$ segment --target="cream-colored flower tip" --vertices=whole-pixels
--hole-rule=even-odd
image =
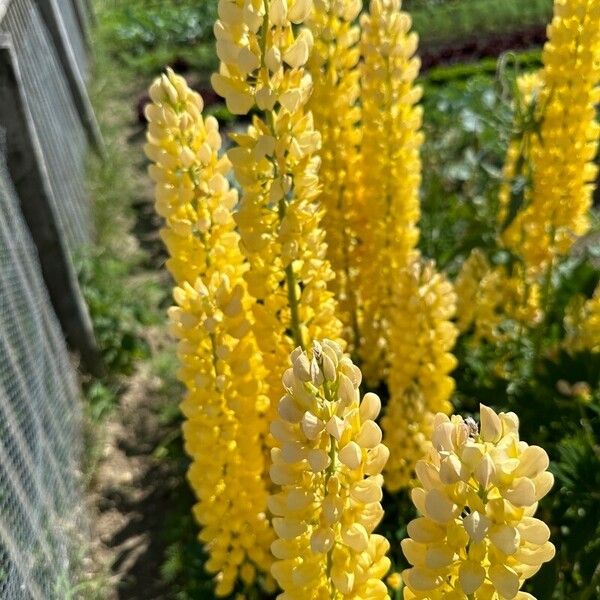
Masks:
[[[217,54],[221,62],[219,73],[214,74],[211,81],[216,92],[224,98],[230,111],[234,114],[247,114],[254,105],[261,110],[272,110],[277,101],[286,106],[293,112],[301,97],[310,93],[310,79],[303,80],[289,71],[301,69],[306,63],[313,47],[313,36],[309,30],[301,28],[296,32],[293,26],[302,24],[308,17],[312,9],[312,0],[272,0],[266,4],[263,0],[219,0],[218,7],[219,18],[214,27]]]
[[[513,413],[498,413],[481,404],[479,426],[471,419],[440,414],[435,417],[431,449],[427,457],[417,463],[417,475],[421,486],[412,489],[412,499],[421,516],[408,524],[409,538],[402,541],[402,549],[412,567],[402,572],[405,599],[498,600],[524,600],[534,598],[520,589],[524,581],[535,574],[543,563],[552,559],[555,552],[553,544],[549,542],[550,530],[543,522],[533,517],[539,500],[547,494],[553,483],[553,475],[547,471],[549,461],[545,450],[519,440],[517,416]]]
[[[382,536],[372,533],[382,518],[382,471],[389,453],[381,442],[381,431],[374,421],[380,410],[380,399],[374,394],[366,394],[361,401],[358,389],[361,379],[360,371],[333,341],[314,342],[310,355],[298,348],[291,355],[291,366],[283,376],[285,394],[279,403],[279,418],[272,423],[271,432],[277,443],[272,453],[271,480],[281,489],[269,499],[269,507],[274,516],[273,525],[278,538],[271,546],[275,560],[271,571],[283,591],[278,598],[311,600],[350,598],[376,600],[389,598],[384,580],[391,561],[385,556],[390,545]]]
[[[320,222],[323,215],[318,199],[322,188],[319,181],[320,153],[320,135],[307,104],[313,87],[306,65],[314,42],[313,35],[303,24],[312,10],[313,0],[218,0],[219,19],[214,27],[220,66],[212,81],[216,92],[223,96],[232,113],[245,113],[253,109],[253,118],[245,131],[230,135],[233,143],[227,154],[240,187],[240,197],[235,210],[236,231],[239,235],[239,247],[247,261],[244,279],[249,293],[255,300],[251,327],[267,370],[265,381],[269,396],[264,418],[269,422],[276,418],[281,373],[286,369],[290,351],[307,340],[329,338],[341,341],[342,326],[337,316],[337,302],[328,284],[335,276],[327,259],[327,248]],[[272,437],[267,435],[266,444],[272,446]],[[324,376],[329,376],[327,362]]]

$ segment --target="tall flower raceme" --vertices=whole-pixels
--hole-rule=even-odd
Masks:
[[[517,258],[512,269],[496,267],[480,280],[478,295],[480,299],[479,310],[495,305],[493,311],[481,316],[482,331],[487,328],[481,337],[500,338],[496,325],[506,317],[525,326],[537,325],[543,317],[545,294],[555,262],[567,254],[578,237],[589,230],[588,216],[597,169],[593,163],[600,136],[595,107],[600,100],[600,76],[597,66],[600,56],[600,0],[555,0],[554,19],[548,29],[548,39],[543,52],[543,67],[539,72],[518,78],[519,93],[515,103],[515,136],[509,147],[504,170],[505,183],[500,190],[499,246],[506,248]],[[471,284],[464,286],[457,282],[459,294],[459,313],[470,311],[471,298],[462,294]],[[499,302],[494,289],[499,286],[510,291],[510,301]],[[471,264],[465,263],[463,283],[470,278],[469,268],[479,261],[475,257]]]
[[[545,450],[519,440],[519,421],[514,413],[497,413],[481,404],[480,427],[471,419],[440,414],[435,418],[431,452],[416,465],[420,485],[412,490],[412,499],[421,516],[408,524],[409,537],[402,542],[402,550],[412,567],[403,572],[405,600],[421,599],[434,600],[534,600],[533,596],[520,590],[525,580],[533,576],[543,564],[553,558],[555,551],[553,544],[549,542],[550,530],[544,523],[534,517],[539,500],[545,496],[553,485],[553,475],[547,471],[549,461]]]
[[[390,369],[388,379],[389,398],[381,424],[384,432],[384,441],[391,453],[385,472],[385,486],[392,492],[409,487],[414,477],[415,464],[425,455],[430,437],[435,413],[450,414],[452,407],[449,400],[454,388],[454,381],[449,375],[456,365],[456,359],[451,353],[458,332],[452,321],[456,305],[456,296],[450,282],[436,270],[432,261],[417,260],[403,272],[403,283],[390,330],[391,342]]]
[[[361,68],[362,130],[361,152],[365,170],[368,174],[369,185],[365,185],[359,256],[359,279],[362,308],[362,327],[361,360],[366,379],[375,382],[384,377],[388,361],[387,353],[390,342],[388,334],[391,316],[396,310],[394,302],[397,292],[397,274],[409,264],[419,236],[417,224],[420,215],[419,194],[421,167],[419,152],[423,139],[421,131],[422,110],[417,104],[421,97],[422,89],[414,84],[421,62],[414,56],[418,42],[417,34],[411,31],[411,17],[400,11],[400,0],[371,0],[369,13],[361,17],[362,32],[361,49],[363,60]]]
[[[361,372],[333,341],[314,342],[311,357],[299,347],[291,353],[291,366],[283,376],[284,395],[278,406],[279,417],[270,427],[278,445],[272,451],[271,478],[281,490],[270,498],[269,506],[274,516],[273,525],[279,538],[271,545],[276,561],[271,570],[282,589],[281,599],[323,600],[348,598],[389,599],[383,579],[391,564],[385,555],[389,548],[388,540],[372,532],[382,518],[382,470],[390,453],[381,442],[381,431],[375,422],[381,407],[380,399],[371,392],[360,398]]]
[[[186,451],[193,460],[187,476],[198,499],[194,512],[201,529],[199,536],[208,553],[207,570],[216,574],[216,595],[226,596],[233,592],[238,581],[244,586],[253,585],[259,573],[268,574],[272,558],[268,549],[274,535],[267,519],[266,458],[260,444],[266,428],[264,415],[268,402],[264,385],[265,372],[251,328],[253,320],[251,309],[254,301],[248,294],[243,276],[247,266],[240,251],[232,211],[237,203],[237,192],[229,187],[226,177],[231,167],[227,157],[219,158],[221,138],[214,118],[202,119],[202,98],[187,87],[185,80],[169,70],[150,87],[152,103],[145,109],[149,124],[146,152],[152,162],[150,174],[156,185],[156,210],[167,223],[161,233],[170,255],[167,266],[175,281],[174,296],[177,305],[170,309],[171,330],[178,339],[179,375],[187,390],[181,409],[186,418],[183,428]]]
[[[329,338],[339,340],[342,325],[335,315],[336,304],[327,286],[334,275],[327,259],[324,233],[320,226],[322,211],[317,202],[320,192],[318,176],[320,137],[313,124],[313,117],[306,107],[312,88],[311,78],[305,68],[313,43],[311,31],[301,26],[312,11],[312,0],[219,0],[219,21],[215,25],[218,53],[221,63],[219,73],[212,76],[213,86],[234,113],[245,114],[253,108],[258,111],[247,131],[232,137],[236,145],[229,153],[242,193],[236,219],[241,237],[241,247],[251,266],[245,276],[250,293],[256,298],[254,326],[255,336],[262,353],[271,389],[278,389],[278,374],[285,369],[289,352],[296,346],[304,346],[310,339]],[[273,411],[277,398],[271,396]]]
[[[539,72],[540,85],[535,116],[540,125],[527,133],[526,156],[530,171],[530,190],[526,191],[525,202],[503,232],[503,241],[510,250],[523,258],[529,276],[540,276],[551,266],[554,259],[567,254],[578,237],[586,233],[589,228],[588,215],[597,168],[593,164],[600,136],[600,127],[596,120],[596,106],[600,100],[600,76],[597,65],[600,60],[600,0],[555,0],[554,17],[548,29],[548,39],[543,52],[543,69]]]
[[[358,317],[357,280],[356,264],[358,219],[362,188],[360,178],[359,144],[361,131],[358,125],[361,115],[358,99],[360,94],[359,47],[360,30],[355,21],[362,7],[361,0],[316,0],[308,23],[314,38],[314,46],[307,65],[313,80],[313,91],[308,106],[313,114],[315,127],[322,135],[320,178],[323,186],[319,199],[325,210],[322,225],[326,233],[327,252],[335,277],[330,286],[338,302],[338,314],[344,326],[344,338],[351,341],[351,349],[356,349],[360,340]]]

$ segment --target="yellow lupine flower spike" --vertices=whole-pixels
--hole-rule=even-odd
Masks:
[[[231,136],[236,144],[228,153],[243,192],[236,218],[241,238],[241,247],[251,266],[245,276],[251,294],[255,297],[255,335],[263,356],[270,388],[277,390],[279,374],[285,369],[290,351],[296,346],[303,346],[309,339],[340,338],[341,324],[335,315],[336,304],[326,284],[335,276],[327,259],[324,233],[319,224],[322,213],[316,201],[320,193],[318,176],[320,139],[306,106],[312,87],[311,77],[304,68],[312,46],[312,35],[308,29],[294,27],[306,21],[312,7],[312,0],[219,0],[219,20],[215,26],[217,49],[221,62],[220,72],[213,77],[213,85],[234,112],[246,112],[253,106],[259,113],[245,133]],[[271,396],[273,412],[277,397]]]
[[[600,0],[554,0],[554,17],[548,29],[548,39],[543,52],[543,67],[539,74],[540,87],[537,99],[536,117],[540,122],[539,131],[533,130],[526,134],[528,139],[525,148],[531,171],[531,184],[526,203],[503,234],[505,245],[524,259],[529,275],[537,275],[544,272],[554,257],[567,255],[578,236],[586,233],[589,228],[588,214],[597,168],[593,162],[600,136],[600,126],[596,120],[596,106],[600,100],[600,74],[597,67],[600,57]]]
[[[177,306],[170,309],[171,331],[179,339],[178,355],[181,365],[178,375],[187,390],[181,409],[186,418],[183,428],[186,451],[192,459],[188,478],[198,500],[193,512],[202,529],[199,535],[208,553],[207,570],[215,574],[217,596],[228,596],[239,579],[244,586],[252,585],[258,572],[268,573],[272,559],[269,550],[273,535],[267,517],[266,462],[261,443],[266,428],[263,414],[268,404],[263,383],[265,373],[251,328],[253,299],[248,296],[243,276],[247,266],[240,251],[232,211],[237,202],[237,193],[229,187],[226,177],[230,169],[229,160],[218,156],[221,143],[217,122],[213,118],[202,119],[202,98],[187,87],[185,80],[169,70],[151,86],[150,93],[153,102],[146,109],[149,126],[146,153],[153,162],[150,173],[156,185],[156,210],[167,222],[162,234],[170,255],[167,266],[176,282],[174,296]]]
[[[456,358],[451,354],[457,335],[457,330],[451,320],[455,313],[456,297],[452,285],[444,276],[436,271],[433,262],[418,259],[402,273],[403,279],[401,290],[396,300],[397,311],[393,316],[391,328],[390,369],[387,382],[390,395],[381,424],[384,432],[384,441],[390,450],[390,457],[385,470],[385,486],[392,492],[409,486],[414,478],[415,463],[425,455],[435,414],[439,412],[450,414],[452,407],[449,400],[454,388],[454,381],[449,375],[456,365]]]
[[[414,56],[418,42],[418,35],[411,31],[411,17],[400,10],[400,0],[371,0],[369,14],[362,15],[361,22],[363,31],[361,40],[362,64],[362,153],[365,173],[368,173],[368,186],[365,180],[360,251],[360,273],[359,280],[363,313],[361,358],[366,380],[375,382],[386,376],[387,348],[390,344],[388,332],[391,315],[396,309],[394,303],[397,273],[408,266],[419,236],[417,224],[420,215],[419,190],[421,179],[421,164],[419,152],[424,137],[421,132],[422,110],[418,105],[423,90],[414,83],[419,72],[420,60]]]
[[[327,253],[335,275],[330,287],[338,301],[338,314],[344,326],[344,338],[350,340],[350,351],[358,345],[359,339],[356,259],[357,245],[357,231],[361,224],[357,222],[357,207],[361,202],[360,156],[358,151],[361,130],[358,126],[361,116],[358,100],[360,94],[359,47],[360,30],[355,21],[362,7],[361,0],[315,0],[314,9],[308,22],[314,38],[314,47],[309,59],[308,68],[313,80],[313,91],[307,107],[313,112],[315,128],[321,133],[322,139],[320,176],[322,189],[319,199],[325,210],[322,225],[326,233]]]
[[[278,443],[272,452],[271,479],[282,490],[270,498],[269,506],[274,516],[273,525],[279,538],[271,545],[275,560],[271,571],[282,589],[281,600],[388,599],[387,587],[382,581],[391,564],[386,555],[390,543],[373,531],[382,518],[382,470],[390,452],[381,442],[381,431],[375,421],[381,407],[379,398],[370,392],[360,399],[361,373],[335,342],[324,340],[313,344],[312,357],[298,347],[291,355],[291,366],[282,377],[285,393],[279,404],[279,418],[272,424],[271,431]]]
[[[534,575],[543,563],[552,559],[556,550],[549,540],[550,530],[543,522],[533,517],[540,499],[546,495],[553,485],[553,475],[547,471],[549,461],[545,450],[519,440],[519,418],[513,413],[497,413],[481,404],[479,428],[474,420],[440,414],[435,417],[431,451],[426,458],[416,464],[420,486],[412,490],[412,499],[421,516],[408,524],[409,538],[402,541],[402,549],[411,567],[403,572],[405,600],[514,600],[536,599],[520,590],[524,581]]]

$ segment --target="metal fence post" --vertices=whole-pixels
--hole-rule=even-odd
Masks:
[[[101,374],[103,369],[101,357],[95,340],[91,320],[80,290],[76,274],[58,225],[50,199],[51,191],[46,165],[26,98],[22,92],[18,67],[10,34],[0,34],[0,125],[5,128],[7,137],[7,158],[8,168],[19,197],[22,211],[37,248],[44,277],[53,305],[69,344],[80,356],[83,366],[92,373]]]

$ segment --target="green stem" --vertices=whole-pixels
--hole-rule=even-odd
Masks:
[[[552,280],[554,265],[554,258],[552,257],[544,275],[541,299],[542,319],[537,329],[534,340],[533,362],[537,361],[541,352],[541,349],[544,336],[545,328],[547,321],[548,303],[549,303]]]
[[[344,269],[346,280],[345,292],[348,299],[350,315],[354,340],[354,352],[358,358],[360,349],[361,337],[358,316],[357,300],[350,275],[350,260],[349,251],[350,237],[344,223],[343,224],[343,243]],[[338,209],[341,214],[345,214],[343,199],[339,198]],[[342,190],[340,196],[344,195]]]
[[[596,455],[600,457],[593,430],[591,425],[588,419],[583,405],[581,399],[578,398],[576,399],[580,415],[580,422],[582,426],[585,436],[592,450]]]
[[[329,453],[330,463],[327,468],[325,473],[324,490],[323,497],[326,497],[328,484],[330,479],[336,472],[337,454],[337,442],[335,438],[330,435],[330,448]],[[331,586],[331,600],[335,600],[336,594],[335,586],[331,578],[331,572],[333,565],[333,551],[335,546],[335,542],[334,544],[327,554],[327,559],[326,574]],[[334,402],[334,396],[329,383],[325,382],[324,387],[325,397],[327,401]]]
[[[299,313],[299,299],[297,293],[297,283],[295,274],[293,268],[293,261],[285,267],[285,279],[287,290],[287,294],[291,317],[290,328],[295,345],[305,349],[301,328],[301,323]],[[265,62],[267,49],[268,33],[270,28],[269,17],[269,4],[267,0],[263,0],[263,4],[265,12],[263,19],[261,43],[261,67],[266,68]],[[276,135],[273,111],[265,111],[265,115],[271,135],[276,139]],[[279,201],[278,208],[279,223],[282,223],[287,211],[287,203],[285,197]],[[273,158],[272,162],[274,171],[274,178],[280,177],[280,174],[276,158]]]
[[[262,31],[263,34],[261,40],[261,67],[265,68],[265,64],[267,48],[267,37],[269,29],[269,5],[268,0],[263,0],[263,4],[265,13],[263,18]]]
[[[287,293],[291,316],[290,326],[294,343],[304,349],[305,347],[301,330],[301,325],[299,313],[299,300],[297,294],[297,286],[296,277],[293,268],[293,262],[290,262],[285,269]],[[279,200],[278,213],[281,224],[286,214],[287,207],[285,199]]]

